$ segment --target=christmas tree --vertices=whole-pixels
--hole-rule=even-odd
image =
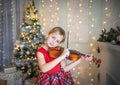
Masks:
[[[15,63],[17,67],[17,69],[23,70],[22,71],[23,73],[27,73],[28,77],[27,75],[28,78],[33,78],[31,77],[38,75],[36,74],[38,67],[36,59],[36,52],[37,48],[41,46],[44,42],[45,40],[45,36],[42,34],[41,29],[41,25],[38,24],[39,18],[40,20],[40,14],[39,16],[38,10],[36,10],[35,6],[33,1],[32,1],[27,5],[29,6],[24,6],[24,13],[22,26],[20,28],[20,33],[19,40],[16,41],[18,42],[16,42],[14,51]]]

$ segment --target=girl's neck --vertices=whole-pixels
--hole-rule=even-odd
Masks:
[[[45,44],[41,46],[43,47],[43,48],[47,50],[48,50],[48,46]]]

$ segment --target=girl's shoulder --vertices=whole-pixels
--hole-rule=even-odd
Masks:
[[[43,52],[41,53],[46,52],[48,51],[43,47],[42,46],[38,48],[37,51],[38,52]]]
[[[37,51],[38,50],[42,50],[43,47],[38,47]]]

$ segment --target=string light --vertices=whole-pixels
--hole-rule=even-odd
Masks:
[[[79,80],[77,83],[78,84],[80,84]]]
[[[75,71],[75,68],[71,69],[74,71]]]
[[[92,39],[93,40],[95,41],[96,40],[96,36],[93,36]]]
[[[93,43],[90,43],[90,47],[93,47]]]
[[[48,29],[54,26],[57,26],[59,21],[58,13],[59,9],[60,9],[58,5],[59,5],[57,1],[55,0],[50,0],[48,1],[42,0],[42,10],[44,10],[42,13],[43,17],[42,15],[43,19],[42,28],[43,26],[42,32],[43,30],[45,34],[46,32],[45,28],[46,29]],[[49,7],[48,8],[48,6],[49,6]],[[48,14],[48,12],[49,12],[49,13]]]
[[[89,73],[89,76],[93,75],[91,74],[93,73]]]
[[[78,72],[78,76],[80,73],[81,72]]]

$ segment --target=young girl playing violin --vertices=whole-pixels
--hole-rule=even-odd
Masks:
[[[70,54],[69,50],[68,49],[64,49],[64,50],[59,57],[55,58],[50,57],[49,54],[49,48],[53,48],[60,45],[63,41],[64,43],[65,38],[66,34],[65,36],[65,31],[60,27],[54,27],[53,29],[49,31],[48,36],[46,40],[45,44],[38,48],[37,52],[36,53],[38,61],[38,64],[41,71],[39,74],[39,75],[37,79],[37,85],[74,85],[74,82],[71,75],[70,70],[75,66],[78,64],[79,64],[81,59],[79,59],[73,62],[71,60],[71,62],[68,66],[66,62],[65,63],[66,59],[66,56],[67,58]],[[85,58],[88,60],[92,60],[92,56],[88,57]]]

